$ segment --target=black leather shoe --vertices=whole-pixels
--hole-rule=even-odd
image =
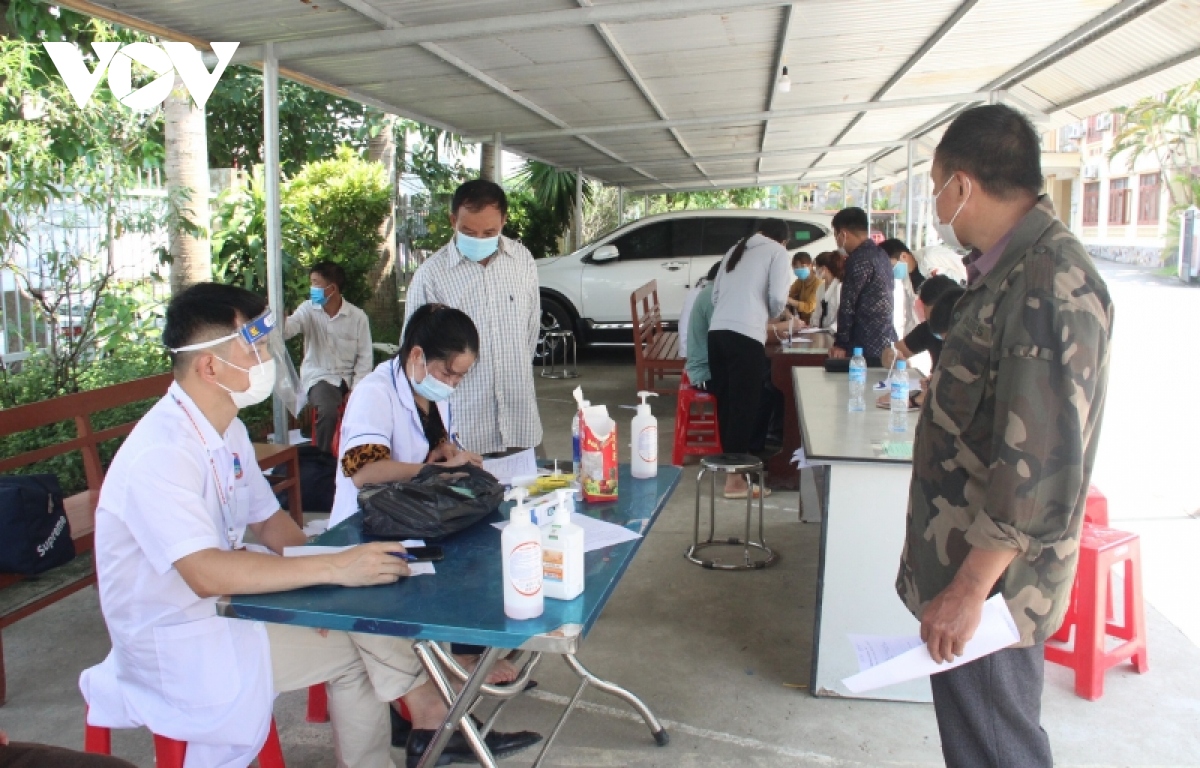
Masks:
[[[498,760],[507,758],[531,747],[540,742],[543,737],[535,732],[522,731],[510,733],[491,732],[485,738],[485,743],[494,757]],[[466,739],[461,732],[455,731],[437,762],[438,767],[455,763],[474,763],[478,762]],[[429,745],[432,741],[436,731],[423,729],[412,729],[406,747],[406,768],[416,768]]]

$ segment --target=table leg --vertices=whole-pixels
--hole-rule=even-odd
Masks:
[[[432,641],[419,641],[413,645],[415,652],[449,708],[446,718],[418,764],[418,768],[432,768],[437,765],[440,757],[455,729],[461,730],[481,764],[486,768],[496,768],[495,760],[468,716],[490,671],[503,652],[501,648],[487,648],[480,657],[476,668],[467,679],[462,689],[456,696],[449,682],[428,646]]]
[[[616,684],[599,679],[583,666],[573,654],[566,654],[562,657],[568,666],[580,679],[580,683],[575,693],[550,734],[545,741],[542,748],[533,764],[533,768],[541,767],[552,745],[564,726],[566,721],[580,700],[587,687],[592,686],[605,693],[622,699],[635,709],[649,728],[658,746],[666,746],[669,742],[669,734],[649,708],[636,695]]]

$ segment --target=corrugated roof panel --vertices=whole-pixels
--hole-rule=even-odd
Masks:
[[[208,41],[234,41],[243,43],[276,42],[315,37],[371,31],[378,28],[375,24],[337,2],[306,4],[298,0],[257,0],[249,3],[242,0],[207,0],[201,3],[190,0],[110,0],[102,5],[132,16]]]
[[[405,25],[421,25],[478,19],[488,19],[519,14],[534,13],[578,7],[572,0],[522,0],[518,3],[511,0],[455,0],[451,3],[444,0],[370,0],[371,5]]]

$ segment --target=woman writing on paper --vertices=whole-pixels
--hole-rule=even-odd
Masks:
[[[336,491],[330,521],[332,527],[358,511],[357,493],[363,485],[408,480],[417,474],[425,464],[438,463],[454,466],[470,463],[481,465],[482,458],[459,447],[448,398],[476,362],[480,337],[471,319],[463,311],[430,303],[419,308],[410,319],[398,355],[375,368],[351,393],[339,432],[339,465],[336,471]]]

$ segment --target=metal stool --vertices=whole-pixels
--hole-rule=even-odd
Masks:
[[[544,355],[542,359],[542,369],[540,375],[545,378],[556,379],[578,378],[577,365],[577,350],[573,332],[569,331],[550,331],[543,335]],[[560,369],[555,360],[555,353],[560,347],[562,351],[562,364]],[[568,369],[568,346],[570,353],[571,361]]]
[[[696,499],[694,529],[694,542],[685,553],[685,557],[692,562],[708,569],[725,570],[750,570],[767,568],[778,560],[778,555],[766,546],[763,531],[763,496],[760,491],[758,502],[758,541],[750,540],[752,515],[753,487],[756,483],[761,490],[764,486],[764,464],[755,456],[743,454],[720,454],[701,458],[701,468],[696,479]],[[714,540],[715,530],[715,518],[716,478],[718,473],[735,473],[743,475],[750,486],[746,501],[745,539],[731,537],[720,541]],[[743,562],[726,564],[713,560],[706,560],[696,556],[700,550],[716,546],[743,546]],[[701,481],[706,473],[710,474],[710,531],[708,539],[702,542],[699,536]],[[758,549],[764,555],[761,559],[751,560],[750,548]]]

